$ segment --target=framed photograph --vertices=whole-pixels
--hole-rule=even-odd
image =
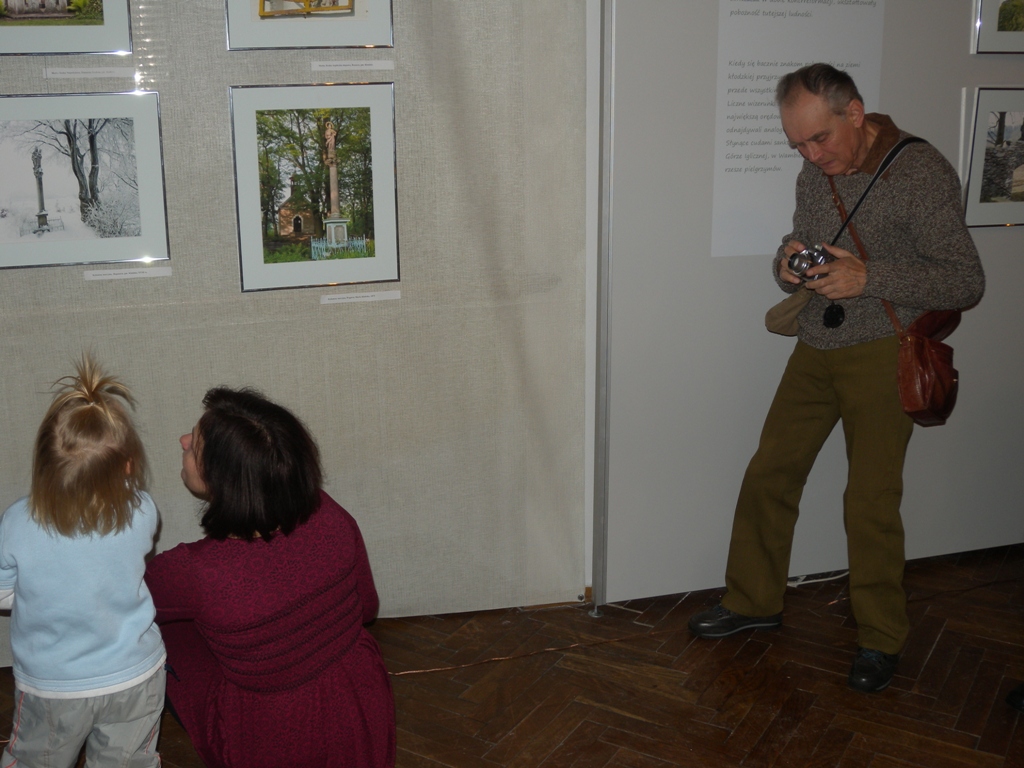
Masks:
[[[974,44],[972,53],[1024,53],[1024,0],[976,0],[976,33],[973,39]]]
[[[1024,223],[1024,88],[991,87],[978,89],[976,94],[968,178],[965,187],[967,226],[998,226]]]
[[[0,18],[0,54],[34,54],[131,53],[132,47],[128,0],[1,0],[0,5],[5,11]]]
[[[168,250],[158,99],[155,91],[105,94],[0,96],[0,215],[0,268],[126,262],[147,262],[169,259]]]
[[[228,43],[229,50],[281,48],[392,47],[393,40],[391,0],[226,0]]]
[[[365,83],[294,86],[238,86],[230,88],[234,149],[242,291],[248,291],[399,280],[393,83]]]

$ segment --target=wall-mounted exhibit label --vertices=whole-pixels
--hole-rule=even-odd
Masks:
[[[826,62],[848,72],[856,82],[869,112],[878,111],[884,14],[884,0],[719,0],[719,19],[712,246],[712,256],[774,254],[782,237],[791,230],[796,176],[803,162],[798,152],[790,148],[779,119],[774,97],[777,81],[782,75],[811,63]]]
[[[128,78],[134,80],[136,73],[134,67],[84,67],[78,68],[56,67],[54,68],[45,68],[44,72],[47,79],[77,79]]]
[[[321,296],[320,304],[333,304],[374,301],[391,300],[401,299],[401,291],[386,291],[328,295]]]
[[[311,63],[312,72],[333,71],[364,70],[395,70],[394,60],[353,60],[351,61],[315,61]]]
[[[172,273],[171,267],[140,267],[138,268],[98,270],[88,270],[83,273],[84,280],[107,280],[162,277],[169,277]]]

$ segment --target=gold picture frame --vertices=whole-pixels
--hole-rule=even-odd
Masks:
[[[259,15],[262,18],[303,15],[303,16],[321,13],[344,12],[351,12],[354,8],[354,0],[305,0],[260,0]]]
[[[392,0],[225,0],[228,50],[327,48],[393,48]]]

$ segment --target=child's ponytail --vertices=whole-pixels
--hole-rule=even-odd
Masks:
[[[43,526],[64,536],[119,531],[130,525],[133,513],[145,484],[147,469],[143,448],[125,405],[134,406],[134,400],[129,389],[115,377],[106,374],[91,355],[85,353],[76,365],[76,375],[62,378],[54,384],[58,391],[39,428],[34,453],[29,504],[33,517]]]

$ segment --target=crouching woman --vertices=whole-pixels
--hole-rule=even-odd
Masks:
[[[192,432],[182,436],[182,480],[189,490],[205,502],[201,521],[206,537],[194,543],[182,544],[153,558],[145,572],[168,653],[167,699],[203,760],[211,768],[254,768],[289,765],[311,768],[386,768],[395,763],[395,716],[391,687],[378,645],[363,625],[375,617],[379,602],[361,534],[355,520],[320,488],[322,477],[317,446],[301,422],[290,412],[253,391],[216,388],[205,394],[205,410]]]

